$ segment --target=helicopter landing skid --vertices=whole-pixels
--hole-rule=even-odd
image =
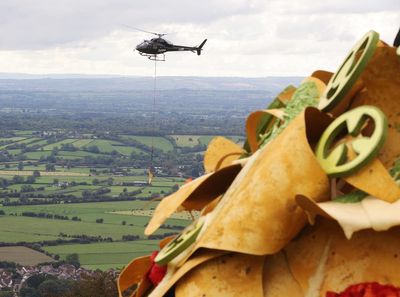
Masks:
[[[165,54],[162,54],[162,58],[159,58],[160,54],[147,54],[139,52],[140,55],[144,56],[153,61],[165,61]]]

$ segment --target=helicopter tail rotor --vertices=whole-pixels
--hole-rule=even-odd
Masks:
[[[198,48],[197,46],[196,52],[197,50],[197,55],[200,55],[201,53],[202,48],[206,42],[207,40],[206,38],[199,46]]]

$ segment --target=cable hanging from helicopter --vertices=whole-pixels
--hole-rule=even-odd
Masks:
[[[156,92],[157,90],[157,61],[165,61],[165,52],[184,51],[190,51],[195,53],[199,56],[201,53],[203,47],[207,40],[206,38],[199,46],[190,46],[176,45],[167,40],[162,37],[166,35],[166,33],[159,33],[147,31],[137,28],[126,26],[132,29],[155,35],[158,36],[149,40],[145,40],[141,43],[137,45],[135,49],[139,52],[139,54],[146,57],[154,62],[154,85],[153,96],[152,119],[152,132],[151,149],[150,164],[147,172],[148,176],[148,184],[151,185],[154,175],[155,175],[153,163],[154,155],[154,145],[155,123]],[[162,55],[162,58],[159,57]]]

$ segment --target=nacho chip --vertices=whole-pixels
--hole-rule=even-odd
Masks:
[[[358,189],[363,191],[375,197],[383,200],[389,202],[393,202],[400,199],[400,189],[394,180],[390,175],[388,171],[383,165],[379,159],[375,158],[375,159],[353,174],[344,178],[348,183],[352,185]]]
[[[135,259],[128,264],[121,272],[117,282],[118,291],[119,293],[119,297],[123,296],[123,292],[129,289],[135,285],[138,285],[137,291],[144,292],[148,290],[151,286],[151,282],[147,279],[146,275],[150,268],[151,264],[150,256],[144,256]],[[137,294],[133,294],[132,296],[140,297],[143,294],[139,293]]]
[[[311,75],[311,77],[314,77],[320,80],[326,85],[328,84],[330,80],[333,75],[333,73],[328,71],[322,70],[315,70]]]
[[[292,121],[294,119],[306,108],[309,107],[317,106],[319,99],[325,88],[325,84],[320,80],[316,78],[312,77],[308,77],[303,81],[290,100],[283,110],[284,111],[283,120],[282,122],[275,122],[270,131],[264,135],[260,141],[260,147],[263,147],[278,136]]]
[[[303,289],[304,296],[325,296],[326,291],[342,291],[350,285],[368,281],[374,281],[382,283],[388,283],[396,286],[400,286],[400,276],[398,269],[400,262],[400,244],[399,227],[383,232],[377,232],[369,230],[361,231],[354,235],[351,240],[347,240],[339,226],[333,221],[321,220],[313,227],[304,229],[302,235],[288,245],[284,250],[293,276]]]
[[[392,167],[395,160],[399,158],[400,154],[400,74],[400,60],[396,53],[396,49],[388,46],[382,46],[377,48],[374,55],[371,59],[361,76],[365,89],[356,96],[351,108],[361,105],[372,105],[377,107],[384,112],[388,119],[389,126],[387,139],[378,157],[386,168]]]
[[[284,104],[287,104],[291,99],[297,88],[292,85],[288,85],[277,97],[277,99]]]
[[[145,230],[145,235],[149,235],[153,233],[182,205],[187,209],[191,210],[192,209],[200,210],[201,209],[213,200],[225,192],[241,169],[243,167],[239,164],[235,164],[221,169],[218,171],[200,177],[182,186],[178,191],[167,197],[163,198],[157,207],[148,225]]]
[[[272,255],[266,257],[264,265],[263,277],[264,291],[264,297],[280,297],[284,296],[297,297],[303,297],[304,295],[302,289],[299,284],[290,271],[290,268],[284,253],[280,252],[279,253]]]
[[[268,109],[266,110],[260,110],[253,112],[247,117],[246,124],[246,132],[248,144],[252,153],[258,150],[259,146],[259,131],[258,127],[260,126],[260,122],[267,117],[271,117],[272,116],[278,119],[283,120],[284,110],[282,109]],[[272,118],[265,130],[269,129],[273,123]]]
[[[370,196],[365,198],[358,202],[351,203],[353,202],[346,203],[334,201],[329,201],[320,203],[316,203],[304,196],[300,196],[296,197],[297,203],[306,211],[309,213],[312,221],[315,215],[320,215],[335,220],[339,223],[348,239],[352,237],[353,233],[365,229],[372,229],[376,231],[385,231],[394,226],[400,226],[400,200],[394,203],[389,203]]]
[[[239,159],[241,155],[245,152],[239,145],[228,139],[223,137],[215,137],[209,144],[205,153],[204,158],[204,164],[205,172],[208,173],[216,171],[221,168],[231,165],[233,161]]]
[[[179,281],[176,286],[175,297],[184,297],[188,296],[195,297],[201,297],[205,296],[212,297],[236,297],[264,297],[262,280],[264,261],[264,256],[254,256],[242,254],[227,254],[204,263],[193,269],[181,279]]]
[[[274,119],[273,118],[274,114],[265,113],[263,114],[258,114],[255,118],[251,119],[251,115],[247,118],[246,129],[247,139],[244,145],[244,149],[248,152],[255,152],[258,147],[258,143],[261,137],[260,136],[268,132],[274,123]],[[279,110],[283,108],[291,99],[297,88],[292,85],[289,85],[280,93],[277,96],[268,106],[266,110]],[[252,142],[252,146],[250,146],[250,141]],[[282,115],[282,111],[278,114]],[[248,140],[250,136],[252,139]]]
[[[161,297],[165,295],[175,284],[179,280],[187,273],[196,267],[204,263],[213,259],[222,256],[227,252],[203,249],[198,251],[180,267],[178,268],[168,266],[167,274],[162,281],[147,297]]]
[[[204,226],[195,249],[202,247],[256,255],[272,254],[278,251],[283,247],[299,232],[306,222],[305,213],[295,204],[295,195],[309,193],[307,194],[318,202],[328,198],[329,194],[329,184],[328,179],[318,163],[308,142],[306,134],[306,121],[312,128],[310,134],[320,132],[329,124],[325,115],[314,108],[309,108],[298,116],[276,139],[252,156],[241,171],[214,211],[210,215],[208,226]],[[310,135],[310,138],[318,138],[320,135]]]

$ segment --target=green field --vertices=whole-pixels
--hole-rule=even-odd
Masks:
[[[173,138],[175,142],[178,147],[194,147],[199,144],[204,145],[208,145],[209,143],[215,136],[207,135],[168,135]],[[239,136],[225,136],[228,138],[237,143],[243,141],[243,137]]]
[[[15,130],[12,132],[16,135],[21,136],[25,136],[29,137],[35,132],[37,131],[29,130]]]
[[[103,218],[106,222],[102,224],[92,222],[92,223],[84,221],[80,222],[26,217],[22,216],[4,216],[0,217],[0,238],[4,238],[9,242],[14,243],[24,241],[29,242],[36,242],[48,237],[44,240],[60,238],[60,232],[72,236],[81,235],[109,237],[115,240],[121,240],[123,235],[140,235],[144,240],[143,230],[144,232],[144,226],[149,219],[145,217],[133,217],[109,214],[87,214],[86,218],[98,219]],[[118,217],[119,224],[107,223],[107,219],[112,216]],[[155,234],[160,234],[172,231],[165,229],[159,229]],[[121,224],[123,220],[128,222],[126,226]]]
[[[134,140],[139,142],[145,145],[150,147],[152,146],[165,152],[167,152],[173,150],[173,146],[171,142],[165,138],[163,137],[142,136],[128,135],[123,135],[122,137],[123,139]]]
[[[2,137],[1,136],[0,141],[6,141],[12,143],[12,142],[16,142],[27,138],[25,137],[10,137],[6,138]]]
[[[118,202],[104,202],[88,203],[66,204],[41,205],[25,206],[14,206],[0,207],[0,210],[4,210],[8,214],[16,214],[20,215],[22,212],[29,211],[37,213],[43,212],[46,213],[57,214],[71,217],[76,216],[82,219],[82,222],[89,223],[95,223],[95,228],[102,228],[102,225],[114,225],[121,226],[122,221],[126,221],[127,225],[131,224],[136,227],[140,227],[143,231],[143,226],[147,223],[148,218],[116,214],[112,214],[112,212],[119,211],[128,211],[134,209],[148,209],[155,208],[157,204],[156,202],[141,201],[120,201]],[[178,225],[186,225],[182,220],[171,220],[171,224]],[[95,221],[100,218],[104,218],[104,224],[96,224]],[[41,232],[40,234],[53,235],[58,235],[58,233]],[[45,220],[25,217],[17,217],[22,219]],[[7,226],[0,226],[0,230],[6,231]],[[0,220],[7,218],[16,218],[7,216],[4,217],[0,216]],[[53,222],[61,222],[55,220]],[[92,227],[88,225],[87,228]],[[71,222],[72,224],[77,222]]]
[[[91,269],[96,269],[121,268],[125,266],[133,259],[140,256],[149,254],[153,251],[159,249],[158,245],[158,241],[148,241],[138,240],[140,241],[107,243],[96,243],[81,245],[83,244],[63,245],[51,247],[46,247],[45,250],[51,253],[60,255],[61,259],[65,259],[65,257],[72,252],[79,254],[80,261],[83,267]]]
[[[72,143],[78,140],[75,139],[66,139],[61,141],[53,143],[52,143],[43,147],[43,150],[48,150],[50,151],[54,149],[52,148],[58,147],[60,149],[62,144],[67,144]]]
[[[82,139],[78,140],[73,143],[74,147],[79,148],[83,148],[81,147],[88,146],[93,140],[91,139]]]
[[[119,153],[125,155],[130,155],[132,153],[137,153],[137,154],[141,153],[145,153],[144,151],[139,149],[135,147],[119,145],[113,145],[113,148]]]
[[[193,147],[199,144],[199,140],[198,142],[199,136],[193,135],[170,135],[174,140],[175,142],[178,147]]]
[[[34,152],[30,152],[23,154],[25,155],[27,159],[34,160],[38,160],[42,157],[46,157],[51,155],[51,151],[36,151]]]
[[[13,131],[12,137],[0,138],[3,142],[1,150],[8,156],[0,165],[0,176],[4,185],[0,189],[0,210],[4,211],[6,215],[0,215],[0,242],[16,243],[21,242],[36,243],[61,239],[70,240],[75,236],[83,235],[112,238],[113,242],[82,244],[66,244],[54,246],[43,245],[45,249],[62,257],[77,252],[84,267],[102,269],[122,267],[135,257],[150,253],[157,248],[157,241],[148,241],[143,232],[158,202],[152,198],[162,197],[184,182],[187,174],[181,169],[173,171],[165,165],[168,171],[162,168],[176,152],[173,142],[164,137],[159,137],[128,135],[110,135],[109,139],[99,133],[79,134],[57,130],[55,131]],[[152,146],[160,150],[154,153],[154,158],[163,170],[155,176],[151,185],[146,185],[149,154]],[[180,136],[181,147],[189,147],[208,142],[213,136],[195,136]],[[23,212],[68,216],[69,220],[61,220],[22,216]],[[184,227],[190,222],[187,216],[169,218],[166,224]],[[155,234],[174,233],[179,232],[179,228],[162,228]],[[121,241],[124,235],[141,236],[139,241]],[[62,144],[72,144],[74,148],[67,151],[61,149]],[[88,202],[84,199],[101,199],[110,200],[109,202]],[[41,174],[33,180],[27,178],[36,170]],[[2,206],[2,204],[20,203],[20,206]],[[54,203],[58,204],[25,205],[29,203]],[[72,217],[78,217],[81,221],[71,221]],[[83,203],[69,203],[74,199]],[[20,250],[23,257],[29,253]],[[130,199],[130,201],[116,201],[120,199]],[[11,145],[18,148],[7,149]],[[96,223],[101,218],[104,223]],[[93,146],[98,146],[98,153]],[[48,164],[55,167],[48,169]],[[188,155],[189,164],[192,157]],[[22,163],[23,169],[18,171]],[[58,146],[58,151],[53,149]]]
[[[23,241],[28,242],[37,242],[49,240],[55,240],[59,238],[68,239],[60,236],[60,232],[70,236],[77,235],[100,236],[104,238],[111,237],[114,242],[82,244],[67,244],[55,246],[45,246],[44,249],[63,258],[67,255],[73,253],[78,253],[83,266],[92,269],[120,268],[136,257],[148,254],[157,248],[158,241],[147,241],[143,233],[146,225],[157,202],[137,201],[126,201],[122,202],[106,202],[71,204],[1,207],[0,210],[4,210],[6,215],[0,217],[0,238],[5,239],[9,242],[14,243]],[[29,217],[21,216],[21,212],[56,214],[70,217],[77,216],[82,221],[61,220]],[[166,223],[172,225],[186,226],[189,222],[187,219],[169,219]],[[143,239],[136,241],[121,241],[123,235],[138,235]],[[178,232],[170,229],[159,229],[155,234]],[[147,213],[137,214],[138,209],[149,209]],[[94,221],[101,218],[105,221],[100,224]]]
[[[41,139],[36,137],[33,137],[25,139],[15,142],[15,143],[20,144],[29,144],[34,143],[40,140]]]

